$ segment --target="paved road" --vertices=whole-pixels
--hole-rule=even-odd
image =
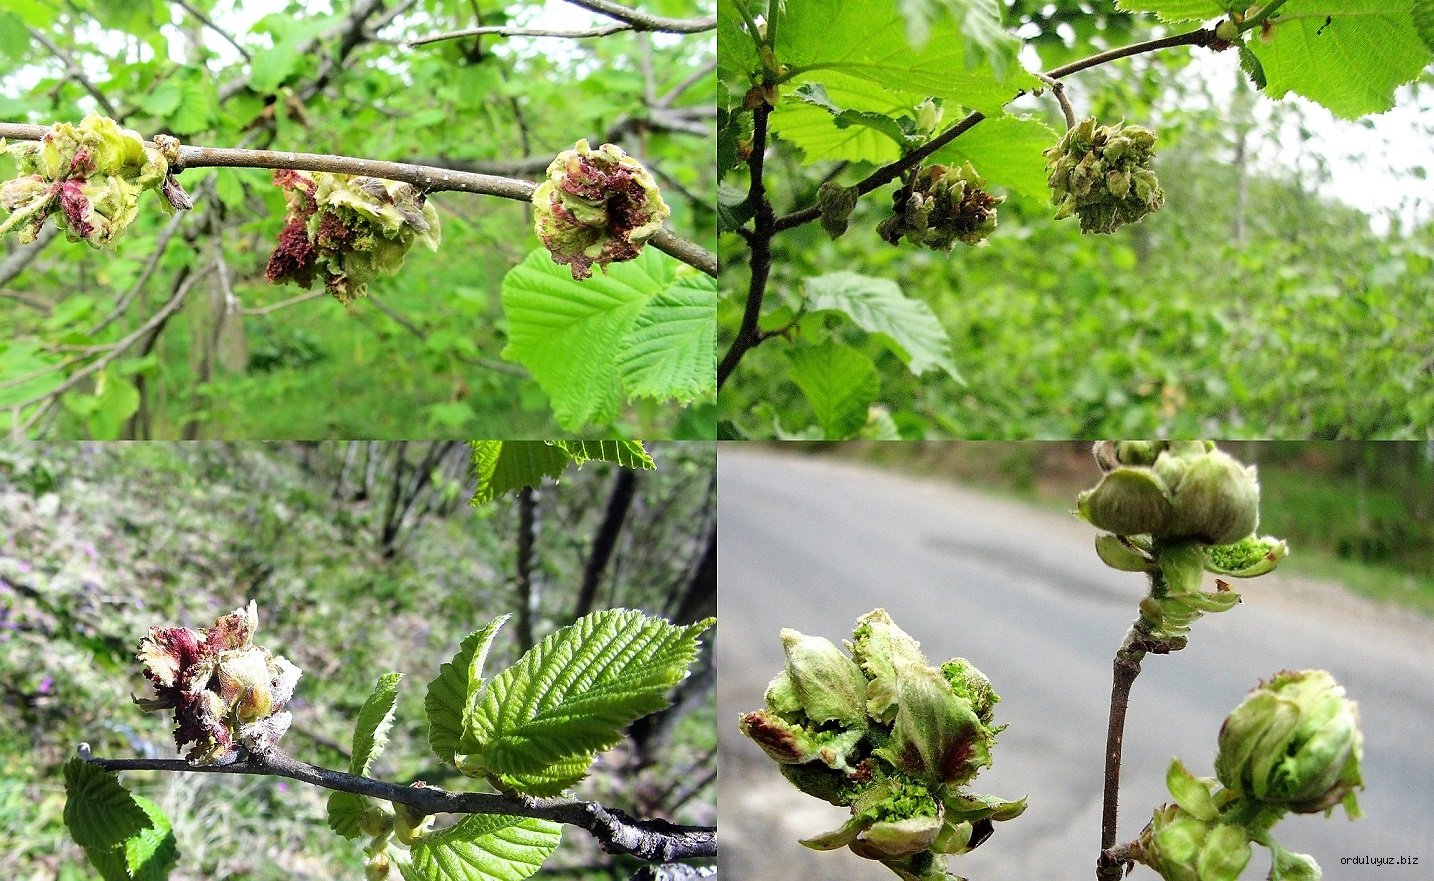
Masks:
[[[726,444],[719,460],[719,709],[722,780],[719,792],[724,874],[740,881],[803,879],[882,881],[896,876],[845,851],[817,854],[798,846],[796,838],[836,827],[846,812],[794,791],[734,725],[739,712],[760,707],[764,685],[783,663],[777,632],[782,625],[840,640],[860,614],[883,605],[935,660],[964,655],[985,671],[1003,697],[996,719],[1009,725],[977,790],[1008,796],[1030,795],[1030,808],[970,856],[953,859],[953,869],[977,881],[1091,879],[1098,844],[1100,772],[1112,655],[1144,590],[1140,576],[1107,570],[1093,555],[1091,527],[1069,518],[965,490],[837,461]],[[1327,586],[1274,575],[1237,585],[1247,594],[1244,606],[1198,621],[1190,648],[1173,656],[1148,658],[1134,691],[1127,729],[1120,840],[1133,838],[1165,795],[1162,775],[1172,755],[1180,755],[1197,774],[1211,775],[1218,725],[1257,680],[1284,668],[1326,667],[1359,702],[1367,740],[1363,820],[1294,816],[1275,829],[1285,847],[1316,855],[1328,881],[1424,881],[1434,872],[1434,622],[1375,606]],[[1418,867],[1341,865],[1342,856],[1419,856]],[[1259,847],[1244,878],[1264,878],[1269,862]],[[1142,867],[1133,878],[1157,877]]]

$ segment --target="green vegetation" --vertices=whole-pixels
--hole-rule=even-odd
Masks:
[[[248,4],[203,0],[186,3],[27,2],[0,10],[0,124],[76,123],[92,110],[150,138],[168,132],[190,147],[269,149],[428,165],[498,176],[519,186],[505,198],[446,190],[429,194],[389,181],[364,215],[358,177],[337,214],[303,205],[287,228],[285,192],[267,169],[194,167],[176,175],[196,206],[170,220],[157,193],[141,194],[133,221],[108,251],[65,242],[50,220],[37,250],[5,237],[0,262],[0,430],[41,438],[148,439],[379,437],[712,437],[715,287],[708,275],[649,244],[637,263],[614,263],[588,281],[552,289],[530,265],[540,260],[559,272],[534,231],[533,210],[521,189],[543,180],[554,157],[581,139],[618,145],[647,168],[671,212],[666,229],[709,250],[714,240],[711,114],[715,47],[711,26],[679,34],[619,31],[595,40],[489,34],[409,46],[404,41],[469,27],[521,29],[544,24],[544,0],[515,0],[478,9],[465,0],[285,2],[261,17]],[[47,185],[29,181],[29,191],[7,190],[0,223],[42,201],[57,206]],[[642,5],[645,13],[687,19],[711,14],[710,0],[662,0]],[[571,7],[558,30],[616,24],[615,19]],[[401,210],[419,222],[388,220],[382,236],[357,221]],[[315,289],[268,284],[265,267]],[[0,152],[0,183],[16,176],[16,159]],[[282,229],[287,262],[269,263]],[[300,258],[317,249],[323,269]],[[10,150],[33,146],[11,134]]]
[[[724,0],[720,209],[723,235],[719,430],[724,437],[835,439],[1186,437],[1426,438],[1434,418],[1427,304],[1434,289],[1434,227],[1425,153],[1432,39],[1404,4],[1312,0],[1301,4],[1233,4],[1171,0],[1086,2],[920,3],[819,4]],[[1074,109],[1070,124],[1084,134],[1071,157],[1053,150],[1068,125],[1056,101],[1017,62],[1055,73]],[[930,177],[965,165],[982,199],[933,197]],[[1153,39],[1185,35],[1177,43],[1087,68],[1079,60]],[[1154,133],[1153,175],[1142,165],[1149,143],[1120,143],[1113,126]],[[1359,183],[1354,164],[1387,169],[1389,185]],[[1108,235],[1112,221],[1160,206]],[[1213,33],[1221,20],[1238,32],[1229,42]],[[769,32],[746,23],[760,14],[774,20]],[[953,231],[987,247],[952,246]],[[1349,123],[1394,105],[1396,115]],[[1058,220],[1072,210],[1110,214]],[[914,245],[934,240],[951,253]]]
[[[710,539],[715,460],[712,444],[648,444],[657,469],[638,473],[596,460],[566,470],[559,483],[473,507],[470,447],[442,442],[430,444],[118,445],[13,446],[0,449],[0,522],[0,710],[10,722],[0,734],[0,828],[16,878],[88,879],[93,872],[60,823],[65,799],[60,768],[82,740],[103,758],[174,755],[168,722],[143,713],[130,696],[149,692],[133,653],[150,626],[203,626],[251,598],[259,600],[262,643],[305,671],[287,710],[294,720],[282,747],[298,759],[331,768],[351,768],[354,724],[381,673],[403,672],[386,751],[368,754],[373,776],[403,782],[420,779],[451,789],[483,788],[432,758],[423,687],[469,633],[505,611],[517,618],[492,645],[487,668],[495,674],[517,658],[526,639],[540,639],[592,609],[625,606],[691,623],[711,613],[716,599],[699,563]],[[169,816],[181,856],[175,877],[290,880],[361,876],[363,851],[326,828],[328,791],[273,777],[125,772],[123,783]],[[608,751],[577,793],[639,816],[664,816],[683,823],[714,823],[715,711],[710,673],[696,673],[678,688],[680,709],[634,724],[620,749]],[[637,864],[601,854],[586,836],[569,834],[548,864],[575,878],[628,878]],[[598,537],[621,486],[631,493],[609,557],[598,553]],[[536,514],[535,544],[524,555],[519,536],[525,504]],[[525,587],[536,614],[523,616],[519,598]]]

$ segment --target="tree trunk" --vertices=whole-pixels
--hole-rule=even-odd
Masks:
[[[572,615],[575,619],[587,614],[592,610],[600,582],[620,538],[626,518],[635,494],[637,480],[635,471],[618,466],[613,486],[603,517],[593,538],[590,551],[586,561],[579,593]]]
[[[519,518],[519,529],[515,570],[516,577],[518,614],[517,631],[520,652],[525,652],[534,645],[534,620],[539,606],[540,594],[533,575],[535,548],[540,522],[538,507],[539,492],[531,487],[524,487],[518,494]]]

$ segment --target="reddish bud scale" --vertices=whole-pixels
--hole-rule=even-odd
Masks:
[[[67,180],[58,184],[60,205],[73,232],[82,237],[88,237],[95,229],[88,219],[92,207],[82,188],[82,179],[78,180]]]

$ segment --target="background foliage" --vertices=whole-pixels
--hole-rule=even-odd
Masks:
[[[523,639],[539,638],[576,618],[580,601],[595,609],[621,605],[691,621],[715,609],[715,583],[702,564],[713,537],[715,451],[712,444],[650,445],[657,470],[639,473],[592,461],[520,499],[509,494],[474,508],[467,445],[433,444],[215,445],[61,445],[0,448],[0,717],[0,840],[5,841],[10,878],[75,881],[91,876],[89,866],[60,823],[65,794],[58,768],[82,740],[102,757],[174,755],[168,722],[142,713],[129,699],[145,685],[132,656],[139,637],[154,625],[202,626],[253,597],[261,609],[259,641],[304,669],[283,748],[300,760],[345,769],[356,714],[380,672],[405,672],[392,739],[373,775],[400,782],[418,779],[460,790],[477,784],[432,759],[423,709],[424,687],[472,629],[500,613],[518,613],[489,661],[494,670],[517,659]],[[361,849],[333,835],[324,820],[327,792],[276,778],[132,773],[125,785],[156,802],[172,818],[182,857],[173,879],[322,879],[361,876]],[[679,690],[679,709],[634,725],[626,742],[604,754],[577,794],[635,814],[714,824],[715,726],[710,655],[707,651]],[[612,861],[582,833],[569,833],[546,871],[565,878],[627,878],[637,865]],[[629,492],[608,558],[590,579],[614,497]],[[520,562],[520,508],[531,503],[536,541]]]
[[[673,210],[670,226],[691,241],[712,245],[713,35],[623,34],[585,40],[482,36],[407,48],[400,40],[472,26],[535,25],[562,30],[609,20],[557,1],[404,0],[123,2],[19,0],[0,10],[0,119],[10,122],[76,121],[103,98],[123,124],[148,136],[169,130],[194,145],[264,147],[441,165],[535,180],[555,154],[581,138],[618,143],[653,168]],[[502,277],[538,245],[525,203],[454,193],[433,195],[444,229],[440,252],[413,251],[399,276],[379,280],[350,314],[323,295],[282,306],[301,290],[267,286],[261,272],[283,217],[283,198],[264,170],[203,168],[181,176],[191,194],[208,194],[169,237],[166,221],[145,196],[141,216],[114,253],[55,242],[17,275],[0,259],[0,405],[13,405],[55,388],[91,348],[113,344],[150,319],[190,271],[203,274],[183,309],[94,378],[81,383],[38,426],[45,436],[112,438],[553,437],[578,428],[554,420],[553,405],[526,368],[503,358],[511,320],[500,303]],[[680,396],[687,404],[645,399],[590,408],[585,435],[711,436],[711,388]],[[640,5],[653,15],[694,16],[704,11],[699,0],[655,0]],[[247,52],[250,61],[203,21],[213,22]],[[11,176],[10,160],[0,157],[0,175]]]
[[[1434,418],[1434,335],[1426,308],[1434,275],[1434,194],[1428,186],[1429,69],[1395,93],[1395,108],[1376,122],[1345,123],[1301,97],[1273,102],[1253,92],[1235,54],[1181,47],[1121,60],[1065,78],[1077,115],[1145,125],[1158,132],[1156,170],[1167,193],[1164,209],[1109,236],[1080,236],[1074,221],[1053,222],[1041,153],[1065,126],[1051,97],[1021,99],[935,154],[935,162],[971,160],[1007,200],[987,249],[958,248],[950,255],[882,243],[873,229],[890,212],[891,184],[862,199],[843,238],[833,241],[814,223],[779,233],[760,330],[776,334],[749,353],[721,394],[719,418],[723,436],[834,438],[1190,436],[1356,438],[1426,437]],[[814,204],[822,180],[853,183],[899,154],[895,142],[860,123],[841,127],[788,84],[771,117],[777,136],[766,157],[769,194],[778,214]],[[1099,0],[1000,3],[1001,22],[1026,41],[1020,57],[1028,69],[1045,69],[1219,18],[1220,3],[1129,2],[1126,9],[1193,9],[1195,21],[1173,25]],[[1429,58],[1407,23],[1397,30],[1414,48],[1377,43],[1380,53],[1330,51],[1308,89],[1348,119],[1377,110],[1367,95],[1332,94],[1351,64],[1382,78],[1390,66],[1414,75]],[[920,73],[934,49],[905,50],[906,87],[880,86],[839,78],[826,90],[837,105],[899,116],[932,90]],[[733,342],[747,291],[747,248],[738,236],[724,236],[720,345]],[[852,278],[860,275],[862,297],[891,300],[882,285],[896,285],[906,299],[900,319],[884,327],[850,306]],[[732,226],[743,221],[748,179],[733,153],[720,192]],[[724,99],[737,143],[751,128],[740,112],[747,81],[729,76]],[[1320,52],[1340,39],[1342,20],[1308,43]],[[987,9],[974,3],[895,5],[909,10]],[[728,53],[723,39],[724,74],[743,70],[743,59]],[[1248,41],[1269,65],[1272,51],[1253,34]],[[965,113],[947,100],[944,126]],[[1354,163],[1384,172],[1375,178],[1353,174]],[[973,13],[955,26],[971,32]],[[1387,18],[1403,4],[1381,4]]]

